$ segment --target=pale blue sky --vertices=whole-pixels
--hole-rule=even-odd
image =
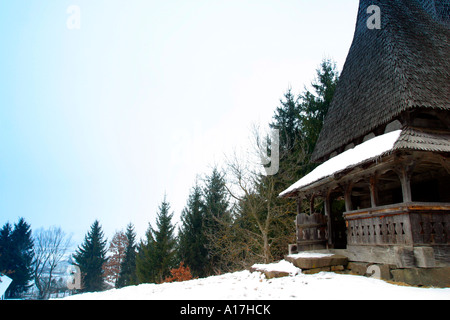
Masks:
[[[358,0],[221,0],[215,1],[89,0],[0,0],[0,226],[24,216],[34,229],[56,225],[73,234],[78,245],[95,219],[99,219],[107,236],[133,222],[140,238],[153,220],[165,192],[178,220],[196,176],[209,173],[211,166],[249,138],[252,122],[268,123],[283,94],[290,85],[297,94],[308,85],[323,58],[333,58],[342,69],[353,36]],[[80,7],[80,29],[67,29],[69,5]]]

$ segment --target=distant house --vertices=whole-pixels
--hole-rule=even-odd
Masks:
[[[341,249],[353,261],[393,265],[399,268],[427,268],[450,267],[450,0],[360,0],[355,35],[334,96],[313,154],[313,161],[321,163],[317,168],[284,191],[280,196],[297,198],[299,202],[307,200],[312,204],[308,213],[297,212],[297,243],[291,246],[293,251],[320,249]],[[371,5],[379,8],[380,28],[369,28],[368,21],[372,16]],[[325,215],[314,212],[313,203],[318,198],[323,199]]]
[[[5,293],[12,281],[12,279],[5,275],[1,273],[0,274],[0,300],[4,300],[4,297]]]

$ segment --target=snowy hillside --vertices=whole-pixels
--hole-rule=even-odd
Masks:
[[[392,299],[425,300],[429,299],[440,300],[450,300],[450,288],[441,289],[435,288],[422,288],[394,285],[381,280],[359,276],[338,274],[330,272],[323,272],[312,275],[301,274],[300,270],[283,260],[278,264],[266,265],[270,269],[280,269],[288,272],[291,276],[272,279],[266,279],[263,273],[257,272],[243,271],[205,278],[182,282],[159,284],[144,284],[96,293],[89,293],[71,296],[64,299],[99,300],[142,300],[146,299],[159,300],[297,300],[341,299],[374,300],[379,299],[388,300]]]

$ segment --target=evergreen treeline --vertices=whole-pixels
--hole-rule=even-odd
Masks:
[[[82,279],[82,291],[98,291],[107,288],[106,279],[118,287],[150,282],[157,283],[175,279],[173,269],[179,274],[186,270],[189,276],[201,277],[239,270],[261,262],[267,263],[281,259],[286,252],[289,243],[294,243],[295,229],[293,221],[297,211],[295,201],[278,198],[279,193],[313,169],[310,159],[338,81],[338,74],[335,64],[325,59],[317,70],[317,74],[311,85],[312,91],[305,88],[303,93],[296,97],[289,88],[276,108],[270,127],[279,130],[279,171],[274,175],[266,175],[242,159],[234,157],[222,171],[214,167],[209,174],[195,182],[190,192],[186,205],[181,214],[181,220],[176,230],[170,205],[165,196],[159,207],[154,227],[150,224],[143,240],[137,243],[133,224],[128,224],[126,232],[114,238],[109,247],[110,253],[108,258],[107,241],[104,237],[99,221],[94,221],[83,242],[73,255],[73,263],[80,268]],[[18,297],[27,291],[33,278],[33,267],[36,263],[30,226],[21,218],[14,228],[7,222],[0,231],[0,272],[10,275],[14,281],[8,292],[8,297]],[[271,144],[268,136],[257,133],[254,138],[257,145],[264,139],[270,142],[265,145],[269,155],[276,146]]]

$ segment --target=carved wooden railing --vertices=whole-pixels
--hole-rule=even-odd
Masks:
[[[367,244],[374,245],[435,245],[450,244],[450,204],[410,203],[399,204],[347,212],[343,214],[347,225],[347,243],[351,245],[363,245]]]

